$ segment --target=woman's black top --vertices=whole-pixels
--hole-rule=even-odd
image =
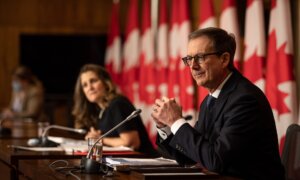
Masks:
[[[126,97],[122,96],[117,96],[117,97],[113,99],[109,105],[104,111],[102,115],[101,114],[97,123],[99,130],[101,130],[101,134],[105,133],[111,129],[124,120],[135,110],[135,108],[132,104]],[[140,146],[136,151],[144,153],[150,155],[156,156],[157,154],[151,143],[144,125],[140,116],[138,116],[127,122],[109,134],[107,137],[119,137],[119,134],[123,132],[135,130],[138,132],[140,140]]]

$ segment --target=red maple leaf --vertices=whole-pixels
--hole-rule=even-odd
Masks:
[[[292,56],[286,53],[285,50],[287,43],[284,43],[277,51],[276,48],[276,37],[274,31],[270,34],[269,38],[269,42],[268,61],[266,77],[266,93],[272,108],[277,110],[279,115],[285,113],[291,112],[291,111],[287,106],[284,101],[284,100],[288,95],[288,94],[279,90],[279,85],[280,85],[289,81],[294,81],[294,79],[292,67]]]

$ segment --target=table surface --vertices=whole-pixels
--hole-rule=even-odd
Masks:
[[[14,145],[27,146],[27,139],[0,139],[0,160],[7,162],[5,163],[13,164],[14,162],[15,161],[23,159],[62,159],[60,158],[67,159],[79,159],[86,155],[84,154],[78,153],[74,153],[68,154],[63,151],[49,151],[41,152],[33,151],[21,150],[10,147],[10,145]],[[127,156],[134,157],[143,157],[144,155],[138,152],[105,152],[104,151],[103,156],[110,156],[129,157]]]
[[[107,176],[103,174],[88,174],[78,171],[72,172],[81,179],[87,179],[91,180],[96,179],[126,179],[135,180],[150,179],[148,180],[155,179],[155,180],[162,179],[207,179],[225,179],[232,180],[236,178],[234,178],[221,176],[215,173],[210,172],[202,169],[195,169],[191,171],[183,170],[185,168],[179,167],[179,169],[170,168],[164,167],[163,170],[156,171],[155,168],[159,170],[159,167],[155,167],[152,172],[148,170],[144,171],[145,170],[137,170],[139,169],[128,171],[113,171],[112,176]],[[55,170],[48,166],[55,160],[20,160],[20,170],[24,177],[31,179],[75,179],[70,175],[65,175],[72,169],[69,169],[62,171]],[[80,160],[71,159],[67,160],[69,168],[80,165]]]
[[[54,161],[62,159],[68,161],[71,166],[80,166],[80,159],[85,155],[79,154],[67,154],[63,151],[56,151],[38,152],[34,151],[18,150],[10,147],[10,145],[17,145],[26,146],[28,139],[19,138],[17,139],[4,138],[0,138],[0,161],[2,164],[0,167],[0,171],[2,171],[1,167],[5,164],[9,166],[11,170],[10,174],[10,179],[17,179],[21,176],[26,178],[35,179],[40,179],[44,178],[49,179],[74,179],[74,177],[68,176],[50,169],[49,164]],[[189,174],[174,174],[174,168],[171,174],[164,175],[160,173],[168,173],[171,169],[162,168],[167,171],[161,171],[161,167],[159,172],[155,169],[147,169],[147,171],[141,171],[137,169],[125,172],[115,171],[113,177],[107,177],[100,174],[87,174],[78,172],[74,173],[82,179],[138,179],[136,180],[145,179],[175,179],[236,179],[234,178],[221,176],[201,169],[201,175]],[[133,152],[131,153],[123,153],[103,154],[103,156],[128,157],[147,157],[137,152]],[[176,169],[175,172],[180,172],[180,169]]]
[[[17,138],[17,139],[4,138],[0,138],[0,172],[4,171],[7,172],[4,176],[11,177],[6,179],[17,179],[16,175],[18,171],[19,167],[19,162],[22,160],[32,160],[45,159],[49,160],[66,159],[81,159],[81,158],[86,155],[76,153],[72,154],[68,154],[63,151],[48,151],[42,152],[22,150],[17,149],[10,147],[12,145],[27,146],[27,143],[28,139]],[[118,152],[106,153],[104,151],[103,156],[107,156],[128,157],[142,157],[144,156],[140,153],[136,152],[126,152],[116,153]]]
[[[10,147],[10,145],[14,145],[27,146],[27,139],[0,139],[0,159],[5,162],[9,164],[14,164],[16,160],[25,159],[51,159],[68,158],[66,159],[75,158],[81,158],[82,156],[83,155],[67,154],[63,151],[51,152],[50,151],[44,152],[38,152],[32,151],[20,150]]]

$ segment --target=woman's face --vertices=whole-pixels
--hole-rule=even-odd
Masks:
[[[103,83],[98,77],[96,73],[92,71],[89,71],[82,73],[80,77],[81,82],[81,86],[85,95],[89,102],[99,104],[105,95],[105,87]]]

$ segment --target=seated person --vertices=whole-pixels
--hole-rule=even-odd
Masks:
[[[37,121],[42,121],[45,116],[43,113],[44,97],[44,92],[43,87],[41,83],[33,74],[30,69],[24,66],[19,66],[14,72],[12,76],[12,96],[11,101],[9,106],[2,111],[1,116],[4,119],[27,118],[31,118]]]
[[[103,67],[92,64],[87,64],[82,67],[76,83],[74,97],[74,106],[72,114],[75,116],[75,128],[84,128],[89,130],[85,138],[97,138],[111,129],[121,122],[135,110],[135,108],[127,98],[117,93],[116,87],[108,73]],[[103,144],[109,146],[124,146],[131,147],[135,150],[150,155],[156,155],[156,151],[154,150],[140,116],[137,117],[127,122],[108,135],[107,137],[103,138]]]
[[[167,98],[157,99],[153,107],[152,116],[157,126],[159,135],[157,141],[158,146],[177,160],[177,162],[183,165],[195,164],[197,163],[209,170],[223,175],[235,177],[243,179],[284,179],[284,170],[279,153],[277,134],[274,117],[269,103],[263,92],[235,69],[233,59],[235,53],[236,45],[234,36],[221,29],[211,27],[197,30],[189,35],[187,50],[187,56],[183,58],[183,63],[190,68],[191,73],[198,86],[203,86],[210,92],[201,104],[198,120],[193,128],[182,117],[182,112],[180,104],[176,102],[174,98]]]

